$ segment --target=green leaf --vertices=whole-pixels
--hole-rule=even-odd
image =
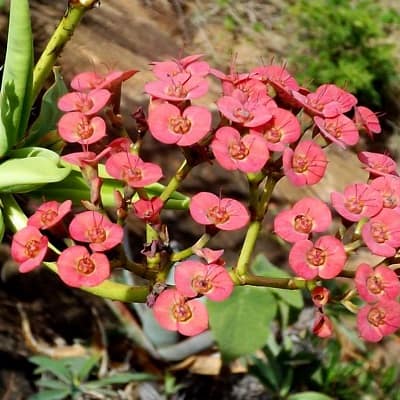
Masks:
[[[5,224],[4,220],[3,213],[2,209],[0,207],[0,244],[2,241],[4,236],[5,230]]]
[[[263,254],[258,254],[253,263],[251,268],[254,274],[261,276],[275,278],[290,278],[291,276],[285,271],[273,265]],[[270,288],[272,291],[284,301],[291,306],[298,309],[302,309],[304,307],[304,303],[302,295],[301,290],[290,290],[286,289]]]
[[[157,379],[156,375],[145,373],[120,373],[95,381],[89,382],[80,386],[87,389],[92,389],[115,384],[126,384],[133,381],[139,382],[148,381],[153,381]]]
[[[83,364],[82,364],[77,373],[77,376],[80,382],[83,382],[87,380],[90,374],[90,373],[93,369],[98,363],[100,359],[101,355],[94,355],[91,357],[87,358]]]
[[[28,0],[11,0],[10,8],[9,27],[6,56],[3,76],[1,88],[0,111],[0,157],[4,156],[8,149],[15,145],[15,143],[23,137],[26,129],[30,113],[32,94],[33,48],[32,35]]]
[[[60,390],[54,389],[56,390],[52,390],[42,391],[29,397],[29,400],[58,400],[67,399],[71,395],[71,391],[68,389]]]
[[[68,91],[60,72],[60,67],[54,67],[53,70],[55,81],[53,85],[49,88],[43,96],[40,113],[38,117],[30,129],[29,134],[25,142],[25,145],[32,145],[36,144],[50,132],[56,130],[58,121],[63,114],[57,107],[57,103],[60,97],[67,93]]]
[[[61,390],[68,389],[70,388],[70,384],[59,380],[47,379],[43,376],[41,379],[35,382],[36,386],[38,386],[42,388],[50,389],[54,389]]]
[[[267,288],[262,288],[246,286],[244,287],[236,287],[230,297],[226,300],[222,302],[214,302],[208,301],[207,306],[209,313],[211,330],[218,344],[223,357],[227,361],[232,360],[244,355],[250,354],[261,347],[266,343],[269,332],[269,325],[275,316],[277,308],[275,299]]]
[[[64,360],[54,360],[48,357],[42,356],[34,356],[29,358],[29,361],[37,365],[39,367],[35,371],[36,374],[39,374],[45,372],[51,373],[59,379],[66,383],[70,383],[72,378],[71,373],[64,363]]]
[[[303,392],[291,395],[286,399],[288,400],[334,400],[333,398],[324,394],[316,392],[310,391],[305,391],[307,392]]]
[[[38,156],[36,157],[32,157],[17,159],[10,159],[4,162],[0,166],[0,192],[11,193],[22,193],[34,190],[48,183],[62,181],[70,172],[70,167],[58,167],[57,163],[47,157]]]

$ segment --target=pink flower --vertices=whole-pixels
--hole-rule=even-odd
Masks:
[[[195,254],[199,257],[203,258],[206,262],[208,264],[216,264],[224,266],[225,265],[225,261],[221,258],[224,252],[224,250],[223,249],[217,250],[213,250],[209,248],[202,248],[200,249],[194,249],[194,254]]]
[[[14,234],[11,246],[11,257],[19,264],[19,271],[23,273],[31,271],[40,265],[46,255],[48,247],[48,240],[46,236],[43,236],[37,228],[33,226],[27,226]]]
[[[112,93],[105,89],[96,89],[98,90],[93,90],[87,93],[79,92],[74,92],[68,93],[64,95],[59,99],[57,104],[59,109],[66,112],[70,112],[75,111],[80,112],[88,116],[95,114],[104,108],[109,101]]]
[[[332,118],[322,118],[318,116],[314,116],[314,121],[318,127],[320,131],[325,137],[338,145],[343,148],[346,148],[346,146],[352,146],[358,143],[359,139],[359,133],[356,126],[352,120],[344,115],[342,114]]]
[[[374,179],[370,182],[370,186],[379,192],[383,199],[383,207],[386,208],[392,209],[400,213],[400,178],[396,176],[392,175],[384,175],[386,176],[381,176]]]
[[[232,121],[240,124],[246,127],[256,127],[264,124],[269,121],[272,117],[270,113],[270,109],[265,102],[260,102],[257,97],[248,97],[236,89],[231,96],[224,96],[218,99],[217,104],[219,111],[227,118]]]
[[[274,231],[278,236],[287,241],[293,243],[302,240],[307,239],[310,233],[315,232],[323,232],[331,225],[332,221],[331,213],[327,205],[319,199],[307,197],[300,200],[289,210],[282,211],[275,217],[274,224]]]
[[[368,263],[363,263],[358,266],[355,277],[355,282],[358,293],[362,299],[368,302],[373,302],[383,300],[395,300],[400,293],[400,283],[396,273],[385,265],[381,265],[373,269]]]
[[[342,242],[335,237],[327,235],[319,238],[314,244],[309,240],[302,240],[295,243],[292,248],[289,255],[289,264],[295,274],[305,279],[313,279],[318,276],[324,279],[331,279],[337,276],[342,270],[345,264],[347,257]]]
[[[218,129],[211,144],[212,151],[219,164],[224,168],[228,170],[239,170],[246,173],[259,172],[266,163],[269,157],[269,153],[267,144],[264,138],[255,134],[248,134],[242,137],[238,131],[231,127],[223,127]]]
[[[382,301],[372,305],[366,305],[360,309],[357,315],[357,326],[362,339],[372,342],[379,342],[383,337],[393,333],[400,327],[400,304],[392,300],[382,300]]]
[[[69,163],[81,167],[79,168],[84,168],[88,166],[96,167],[100,161],[100,157],[94,152],[86,151],[82,152],[76,152],[67,154],[63,156],[62,157],[63,160]]]
[[[102,75],[92,71],[90,72],[84,72],[77,75],[73,78],[71,82],[71,86],[74,90],[82,92],[91,90],[96,89],[111,89],[115,86],[120,84],[124,81],[128,79],[138,72],[137,70],[130,70],[124,71],[114,70],[105,75]]]
[[[393,159],[386,155],[379,153],[368,152],[364,151],[357,154],[360,161],[364,164],[364,168],[372,175],[378,176],[382,176],[391,174],[397,176],[396,167],[397,167],[396,163]]]
[[[207,108],[196,106],[189,106],[181,113],[179,108],[171,104],[163,103],[151,108],[148,119],[149,130],[153,137],[163,143],[170,144],[177,144],[181,146],[189,146],[195,144],[205,137],[210,130],[211,126],[211,114]]]
[[[153,163],[148,163],[143,161],[136,155],[125,152],[113,153],[106,162],[105,167],[108,174],[115,178],[126,182],[130,186],[136,188],[141,188],[156,182],[162,177],[162,171],[160,167]]]
[[[324,306],[328,303],[329,299],[330,293],[329,289],[326,288],[321,286],[316,286],[311,292],[311,298],[313,302],[316,307],[320,308]]]
[[[291,112],[281,108],[277,108],[271,111],[272,119],[264,125],[251,129],[250,132],[261,134],[266,139],[268,147],[271,151],[283,151],[287,144],[293,143],[299,139],[301,133],[301,129],[299,121]]]
[[[85,145],[93,144],[106,136],[106,125],[104,120],[100,117],[94,117],[90,118],[80,112],[69,112],[61,117],[58,123],[58,131],[62,139],[70,143],[79,143]]]
[[[286,148],[283,153],[283,166],[284,172],[288,179],[296,186],[312,185],[320,181],[324,176],[328,161],[324,152],[320,146],[310,140],[305,140],[298,144],[294,151],[290,148]]]
[[[28,222],[28,226],[33,226],[39,229],[47,229],[55,225],[62,220],[63,217],[70,212],[72,204],[72,200],[67,200],[62,203],[55,201],[51,201],[41,204],[33,215],[29,217]]]
[[[154,316],[158,323],[165,329],[172,331],[177,331],[182,334],[188,336],[192,336],[197,335],[204,331],[208,328],[208,314],[205,305],[196,299],[190,300],[186,300],[184,296],[175,289],[167,289],[158,296],[153,307]]]
[[[60,255],[57,261],[58,274],[63,282],[72,287],[80,287],[84,286],[88,287],[97,286],[110,276],[110,265],[106,256],[101,253],[96,253],[90,254],[86,248],[82,246],[73,246],[64,250]]]
[[[190,298],[200,295],[204,295],[212,301],[222,301],[226,299],[231,295],[234,286],[233,282],[225,268],[217,264],[208,264],[206,265],[198,261],[191,261],[190,260],[179,263],[175,270],[175,275],[174,275],[176,287],[179,293]]]
[[[318,311],[316,315],[315,321],[312,330],[315,335],[321,338],[326,338],[331,336],[333,332],[333,325],[331,321],[326,314],[322,313]]]
[[[244,227],[249,221],[249,214],[246,208],[239,201],[229,198],[220,198],[212,193],[204,192],[200,192],[192,197],[189,208],[190,213],[192,217],[197,223],[205,225],[213,225],[222,230],[235,230]]]
[[[90,247],[94,251],[105,251],[110,249],[121,243],[123,235],[123,230],[121,226],[113,223],[104,215],[95,211],[86,211],[76,215],[71,222],[69,226],[69,231],[72,238],[82,242],[88,242]]]
[[[331,192],[331,202],[336,211],[344,218],[350,221],[358,221],[364,217],[371,217],[377,214],[382,210],[383,202],[382,197],[379,192],[371,187],[370,185],[362,183],[354,183],[346,186],[344,193],[336,192]]]
[[[355,113],[354,116],[355,122],[358,128],[359,129],[365,131],[371,138],[375,134],[381,133],[381,127],[378,119],[375,113],[366,107],[360,106],[354,108]]]
[[[396,254],[396,250],[400,245],[400,221],[399,214],[394,210],[383,208],[379,214],[371,218],[362,228],[362,237],[364,242],[373,254],[386,257],[392,257]]]
[[[154,197],[149,200],[142,199],[136,200],[133,204],[135,214],[138,218],[142,219],[146,222],[152,223],[156,223],[159,219],[160,212],[162,209],[164,204],[162,200],[158,197]]]
[[[208,89],[208,84],[207,80],[200,76],[193,76],[189,73],[183,72],[171,77],[167,80],[159,80],[147,83],[145,86],[145,91],[152,96],[161,99],[171,101],[181,101],[195,99],[201,97],[207,93]]]

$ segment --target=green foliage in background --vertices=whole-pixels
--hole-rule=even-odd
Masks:
[[[397,73],[393,44],[388,43],[388,35],[394,29],[400,29],[400,15],[393,10],[386,8],[377,0],[320,0],[316,1],[300,0],[294,3],[290,10],[290,15],[293,20],[294,30],[298,30],[298,39],[292,43],[290,63],[296,70],[296,75],[301,83],[315,87],[327,82],[334,83],[356,94],[361,103],[373,106],[378,106],[382,104],[382,94],[395,83]]]

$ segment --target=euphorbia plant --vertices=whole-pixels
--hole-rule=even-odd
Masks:
[[[13,230],[12,255],[22,273],[44,265],[56,272],[65,283],[106,298],[130,302],[147,302],[162,328],[195,336],[208,328],[207,304],[212,313],[211,326],[221,344],[219,317],[232,298],[241,298],[240,286],[249,286],[310,291],[316,308],[316,319],[313,332],[322,337],[330,336],[334,329],[329,317],[329,301],[339,302],[356,314],[359,333],[365,340],[376,341],[400,328],[396,255],[400,246],[399,181],[395,163],[388,155],[359,152],[360,166],[370,172],[369,182],[355,182],[340,192],[332,192],[330,204],[311,197],[304,198],[275,217],[273,234],[291,244],[287,262],[295,277],[258,276],[250,270],[253,253],[277,182],[284,178],[296,187],[313,185],[324,179],[328,162],[326,147],[334,145],[346,150],[358,143],[360,132],[372,136],[382,131],[373,111],[357,105],[357,98],[333,84],[323,84],[314,93],[300,86],[282,65],[263,65],[241,74],[232,69],[227,73],[211,68],[198,54],[178,59],[151,63],[154,79],[143,87],[149,98],[148,112],[137,111],[133,115],[139,128],[136,135],[129,135],[120,111],[121,89],[125,80],[133,78],[137,71],[83,72],[74,77],[69,93],[51,88],[53,107],[61,116],[56,122],[56,140],[50,143],[47,131],[36,123],[36,136],[26,126],[27,116],[19,108],[23,103],[2,103],[3,127],[12,126],[3,116],[5,107],[17,118],[19,130],[3,130],[4,160],[0,168],[0,177],[9,172],[6,166],[18,156],[30,172],[35,171],[41,180],[26,181],[25,169],[19,167],[12,173],[19,184],[1,185],[3,210],[8,229]],[[205,163],[213,163],[214,167],[239,172],[235,177],[248,181],[248,198],[244,203],[223,192],[225,188],[207,188],[191,196],[179,192],[181,184],[194,168],[202,168]],[[165,176],[161,166],[142,158],[141,146],[145,133],[162,143],[180,147],[184,160],[173,176]],[[169,244],[175,230],[163,222],[165,209],[186,211],[199,226],[199,239],[188,248],[176,251]],[[213,238],[221,231],[232,231],[246,228],[246,233],[236,261],[227,266],[223,259],[223,249],[213,249]],[[126,256],[123,241],[127,219],[132,213],[145,227],[142,252],[131,260]],[[31,105],[44,78],[40,72],[55,60],[41,59],[35,69],[32,89],[29,68],[24,88],[18,95]],[[364,247],[372,254],[384,257],[377,268],[361,262],[357,272],[347,269],[347,256]],[[332,299],[324,286],[326,280],[342,277],[351,279],[355,277],[356,289]],[[214,122],[210,110],[196,102],[207,93],[210,79],[217,79],[221,85],[221,95],[215,99],[218,114]],[[46,201],[28,218],[10,193],[29,193]],[[113,282],[112,271],[125,268],[146,281],[140,287]],[[77,153],[68,146],[58,154],[43,147],[23,148],[24,143],[35,144],[71,143],[82,148]],[[27,14],[17,15],[16,2],[12,1],[11,23],[27,22]],[[73,1],[69,10],[83,11],[95,3]],[[2,99],[10,98],[10,89],[9,76],[5,74]],[[357,292],[367,304],[359,310],[353,300]],[[236,335],[237,328],[227,325],[225,335]],[[111,126],[121,134],[112,140],[108,133]],[[232,351],[228,358],[246,351]],[[223,306],[214,307],[213,302],[222,302]],[[261,325],[263,341],[267,333]]]

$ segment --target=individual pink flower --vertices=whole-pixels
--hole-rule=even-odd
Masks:
[[[92,287],[100,284],[110,276],[110,265],[106,256],[102,253],[96,253],[90,254],[86,248],[82,246],[73,246],[64,250],[59,256],[56,264],[59,276],[63,282],[72,287]]]
[[[371,138],[375,134],[381,133],[381,127],[378,119],[376,114],[366,107],[360,106],[354,108],[355,113],[354,118],[356,124],[359,129],[365,131]]]
[[[223,249],[218,250],[214,250],[209,248],[204,248],[196,249],[195,247],[194,251],[194,255],[195,254],[199,257],[203,258],[206,262],[208,264],[217,264],[223,266],[225,265],[225,261],[221,258],[224,253]]]
[[[356,288],[361,298],[367,302],[373,302],[383,300],[395,300],[400,293],[400,284],[399,279],[395,272],[386,266],[385,265],[381,265],[373,269],[368,263],[361,263],[357,268],[355,279]]]
[[[110,221],[105,215],[95,211],[86,211],[75,215],[69,226],[69,230],[71,237],[75,240],[83,242],[88,242],[90,247],[94,251],[105,251],[114,247],[122,242],[123,230],[121,226]]]
[[[225,268],[217,264],[208,264],[206,265],[198,261],[187,260],[180,263],[176,267],[174,276],[175,280],[175,284],[178,292],[187,297],[191,298],[200,295],[204,295],[212,301],[222,301],[228,298],[232,293],[234,286],[233,282]]]
[[[366,305],[360,309],[357,315],[357,325],[361,338],[367,341],[374,342],[379,342],[383,337],[393,333],[400,327],[400,304],[393,300],[384,300],[372,305]]]
[[[327,315],[318,311],[314,322],[313,328],[312,330],[315,335],[321,338],[326,338],[332,336],[333,330],[333,325],[331,321]]]
[[[192,197],[189,208],[190,213],[192,217],[197,223],[205,225],[213,225],[222,230],[235,230],[244,227],[249,221],[249,214],[246,208],[239,201],[229,198],[221,198],[209,192],[200,192]]]
[[[248,97],[236,89],[231,96],[224,96],[218,99],[217,106],[220,112],[231,121],[238,123],[246,127],[254,127],[262,125],[269,121],[272,117],[270,110],[265,102],[260,102],[257,97]]]
[[[167,80],[159,80],[147,83],[145,86],[145,92],[156,98],[171,101],[181,101],[195,99],[201,97],[207,93],[208,89],[208,84],[207,80],[200,76],[193,76],[189,73],[183,72],[171,77]]]
[[[321,236],[314,244],[309,240],[302,240],[295,243],[292,248],[289,254],[289,264],[296,275],[306,279],[313,279],[318,276],[324,279],[331,279],[337,276],[342,270],[345,264],[347,257],[342,242],[333,236]]]
[[[154,197],[150,200],[140,199],[133,203],[134,212],[137,217],[149,223],[155,223],[159,220],[159,216],[162,209],[165,203],[158,197]]]
[[[71,209],[72,204],[72,200],[67,200],[62,203],[55,201],[49,201],[44,203],[40,205],[33,215],[29,217],[28,222],[28,226],[33,226],[39,229],[47,229],[55,225],[63,219],[65,215],[69,213]]]
[[[85,151],[81,152],[76,152],[67,154],[63,156],[62,157],[63,160],[69,163],[80,167],[83,168],[88,165],[92,165],[93,166],[97,165],[100,161],[100,160],[95,152]]]
[[[239,170],[246,173],[255,173],[260,171],[266,163],[269,157],[269,153],[267,144],[264,138],[256,134],[248,134],[241,137],[240,133],[235,129],[231,127],[223,127],[218,129],[211,144],[211,148],[214,155],[219,164],[224,168],[228,170]]]
[[[58,123],[58,131],[62,139],[70,143],[78,143],[85,145],[93,144],[106,136],[106,125],[104,120],[100,117],[95,116],[91,118],[80,112],[69,112],[61,117]]]
[[[136,155],[126,152],[119,152],[111,155],[106,162],[105,167],[108,174],[115,178],[126,182],[130,186],[136,188],[141,188],[156,182],[162,177],[162,170],[157,164],[144,162]]]
[[[133,69],[125,71],[115,70],[111,71],[105,75],[97,73],[93,71],[80,73],[73,78],[71,82],[71,86],[74,90],[82,92],[86,91],[90,91],[96,89],[111,89],[116,86],[121,84],[124,81],[128,79],[139,71]]]
[[[170,144],[176,144],[182,146],[189,146],[195,144],[205,137],[210,130],[211,126],[211,114],[209,110],[203,107],[195,106],[189,106],[181,113],[180,109],[172,104],[163,103],[151,108],[148,119],[149,130],[153,137],[163,143]]]
[[[336,117],[330,118],[322,118],[318,116],[314,116],[314,121],[322,134],[324,136],[328,139],[342,148],[346,148],[346,146],[352,146],[358,143],[359,139],[359,133],[357,128],[353,121],[349,118],[342,114],[341,114]]]
[[[266,139],[269,150],[274,151],[283,151],[287,144],[293,143],[298,140],[301,134],[301,129],[300,124],[295,115],[289,111],[281,108],[277,108],[271,111],[272,119],[264,125],[251,129],[250,132],[261,134]]]
[[[396,253],[396,249],[400,247],[400,221],[399,214],[395,211],[384,207],[379,214],[371,218],[368,222],[363,225],[361,233],[364,242],[373,254],[386,257],[393,257]]]
[[[103,109],[109,101],[111,97],[111,92],[105,89],[96,89],[98,90],[93,90],[87,93],[81,92],[71,92],[64,95],[59,99],[57,104],[59,109],[65,112],[70,112],[75,111],[80,112],[88,116],[94,115]]]
[[[350,221],[358,221],[364,217],[372,217],[380,212],[383,206],[383,199],[379,192],[366,183],[356,183],[347,185],[343,193],[339,192],[331,192],[331,199],[332,205],[339,214],[344,218]]]
[[[31,271],[40,265],[46,255],[48,247],[48,238],[40,233],[39,229],[33,226],[27,226],[14,234],[11,246],[11,255],[14,261],[20,264],[19,267],[19,271],[23,273]]]
[[[379,192],[382,197],[383,201],[383,207],[386,208],[392,209],[400,213],[400,178],[396,176],[392,175],[384,175],[386,176],[381,176],[374,179],[370,182],[370,186]]]
[[[208,328],[208,315],[206,307],[203,303],[196,299],[188,300],[175,289],[167,289],[158,296],[153,307],[154,316],[160,326],[167,330],[173,331],[177,331],[182,334],[188,336],[194,336],[199,334]]]
[[[287,241],[293,243],[302,240],[307,239],[312,232],[323,232],[331,225],[332,221],[331,213],[329,207],[322,201],[315,198],[308,197],[300,200],[289,210],[285,210],[281,212],[275,217],[274,224],[274,231],[278,236]]]
[[[316,286],[311,292],[311,298],[313,302],[316,307],[320,308],[324,306],[328,303],[330,295],[330,290],[322,286]]]
[[[390,157],[386,155],[379,153],[368,152],[364,151],[357,154],[360,161],[364,164],[364,168],[369,171],[371,175],[378,176],[382,176],[391,174],[397,176],[398,174],[396,170],[397,166],[395,161]]]
[[[290,148],[285,148],[283,155],[283,166],[284,172],[288,179],[296,186],[312,185],[319,182],[324,176],[328,161],[322,148],[311,140],[307,140],[300,142],[294,150]]]

